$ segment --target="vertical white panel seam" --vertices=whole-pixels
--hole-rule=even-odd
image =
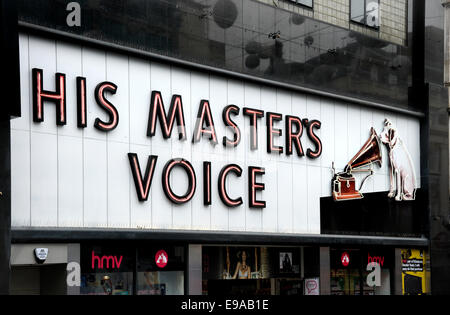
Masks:
[[[262,90],[261,85],[258,85],[259,89],[259,109],[261,109],[262,108],[261,104],[262,100]],[[262,210],[260,213],[260,228],[262,232],[264,227],[263,220],[264,213]],[[257,158],[259,163],[259,160],[262,160],[261,155],[261,153],[257,153]],[[260,138],[258,133],[256,133],[256,138],[259,142],[259,138]],[[258,11],[258,16],[259,14],[259,9]],[[251,148],[250,149],[251,151]]]
[[[173,94],[173,81],[172,83],[173,77],[173,72],[172,74],[173,68],[171,64],[169,66],[169,72],[170,76],[169,80],[170,88],[170,93],[169,100]],[[173,230],[174,224],[174,209],[175,205],[173,204],[170,205],[171,211],[171,227]],[[169,142],[170,144],[171,154],[173,158],[174,149],[173,151],[173,142],[171,138]],[[175,128],[175,125],[173,125],[173,128]],[[198,183],[194,184],[197,185],[197,184]],[[169,180],[170,182],[170,179]]]
[[[276,172],[276,178],[277,196],[276,209],[277,213],[276,218],[276,230],[278,233],[280,229],[279,226],[279,204],[278,206],[279,198],[278,189],[279,185],[278,174],[278,165],[279,167],[278,161],[279,163],[278,158],[274,160]],[[277,107],[278,103],[278,93],[279,89],[275,89],[275,104],[276,112],[278,109]]]
[[[30,204],[29,211],[29,226],[32,226],[32,208],[31,204],[32,198],[32,157],[31,155],[32,151],[31,152],[32,147],[31,142],[32,144],[32,131],[33,117],[32,113],[30,113],[29,118],[30,125],[29,132],[29,158],[30,156],[29,164],[30,162],[29,169],[30,177],[29,184],[30,190],[29,199],[30,197],[29,204]],[[31,36],[27,35],[28,45],[28,68],[26,72],[28,76],[28,81],[29,101],[28,105],[29,107],[32,103],[32,99],[33,95],[32,90],[32,80],[30,80],[30,69],[29,69],[31,64],[30,57],[30,37]]]
[[[149,191],[149,193],[151,198],[150,221],[151,219],[150,228],[151,228],[155,227],[154,226],[153,209],[154,211],[154,200],[152,191]],[[152,71],[153,71],[152,67],[152,63],[153,62],[149,61],[149,80],[151,95],[152,93]],[[150,141],[151,151],[153,155],[153,145],[152,147],[153,141]],[[152,104],[149,103],[149,107],[151,107]]]
[[[106,132],[106,160],[106,227],[109,227],[109,175],[109,148],[108,144],[109,140],[108,133]],[[108,78],[108,62],[107,64],[108,59],[108,55],[106,51],[104,52],[105,60],[105,79],[107,82]]]
[[[82,193],[82,225],[84,228],[85,224],[85,173],[85,130],[86,129],[82,128],[82,135],[81,139],[82,145]],[[84,65],[83,60],[84,52],[83,45],[81,48],[81,76],[84,76]]]
[[[190,79],[190,106],[192,110],[192,76],[192,72],[190,69],[189,73]],[[193,226],[193,216],[194,212],[193,205],[191,205],[191,230]],[[193,145],[190,146],[191,150],[191,157],[193,157],[194,156],[193,151]],[[192,111],[191,112],[191,123],[192,121],[192,116],[193,118]],[[189,139],[188,140],[189,142]]]
[[[247,231],[247,214],[250,210],[247,213],[247,208],[248,202],[246,204],[245,201],[243,206],[244,212],[244,231]],[[243,92],[243,104],[246,104],[246,86],[245,82],[242,82]],[[244,148],[244,161],[248,161],[247,162],[248,165],[249,160],[245,157],[249,155],[247,155],[247,152]],[[246,168],[248,172],[248,168],[247,165],[245,165],[244,166],[244,171]],[[243,125],[244,131],[244,135],[245,133],[245,121]],[[251,183],[247,183],[248,186]],[[249,198],[250,198],[250,196],[246,196]],[[244,178],[246,177],[244,174]],[[228,104],[225,105],[228,106]]]
[[[309,174],[308,169],[309,169],[307,161],[305,163],[306,187],[306,231],[310,232],[309,215],[309,187],[308,182]],[[305,114],[308,115],[308,108],[309,104],[308,100],[309,96],[307,95],[305,95]]]
[[[294,187],[294,179],[295,181],[294,174],[294,169],[293,167],[294,163],[293,159],[294,159],[295,154],[292,155],[291,164],[291,190],[291,231],[293,234],[294,230],[294,211],[295,213],[294,204],[294,192],[295,194]],[[290,92],[290,112],[293,113],[293,94],[294,93]],[[287,132],[285,129],[285,137]]]
[[[59,200],[60,196],[59,175],[59,126],[57,126],[56,131],[56,183],[57,187],[56,192],[56,226],[59,227],[59,217],[60,205]],[[55,64],[56,72],[58,72],[58,43],[55,39]],[[65,93],[64,97],[67,98],[67,96]],[[67,108],[64,110],[67,111]],[[65,88],[67,89],[66,85]]]
[[[226,91],[226,104],[230,103],[229,102],[229,79],[226,79],[226,86],[227,84]],[[229,232],[230,230],[230,208],[227,207],[228,224],[227,229]],[[226,154],[226,164],[230,163],[228,159],[230,155]]]
[[[209,72],[208,74],[208,102],[210,102],[211,98],[211,76]],[[212,220],[211,209],[211,205],[209,205],[207,206],[209,213],[209,228],[211,231],[212,227]],[[201,167],[203,165],[202,160],[200,163]],[[209,155],[207,160],[211,160]],[[216,130],[215,128],[215,132],[217,132]],[[203,184],[204,185],[205,185],[204,181]],[[200,168],[203,169],[203,167]],[[217,119],[216,122],[217,124]],[[214,112],[213,110],[212,112]],[[212,113],[211,114],[212,116]],[[212,197],[212,194],[211,195]]]
[[[131,99],[130,68],[130,58],[128,55],[127,59],[128,63],[128,69],[127,67],[128,73],[128,128],[128,151],[131,152],[131,103]],[[131,221],[132,223],[132,215],[131,198],[132,200],[131,183],[130,172],[127,172],[128,176],[128,192],[129,216],[129,222],[128,227],[131,228],[132,226]]]

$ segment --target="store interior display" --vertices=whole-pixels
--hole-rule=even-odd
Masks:
[[[304,295],[305,268],[301,266],[304,259],[304,248],[298,247],[283,248],[269,247],[256,247],[244,246],[240,247],[230,246],[205,246],[203,249],[203,295],[238,295],[242,294],[249,295]],[[306,274],[306,276],[319,276],[317,269],[317,274],[311,275]]]

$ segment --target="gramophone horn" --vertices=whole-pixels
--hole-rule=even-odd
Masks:
[[[374,128],[371,128],[371,135],[367,141],[363,146],[359,152],[353,157],[347,165],[346,170],[347,172],[353,170],[363,168],[372,164],[377,164],[380,168],[382,165],[382,153],[379,138]]]

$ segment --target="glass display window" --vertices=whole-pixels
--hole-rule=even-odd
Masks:
[[[183,295],[185,290],[185,282],[184,278],[185,268],[185,249],[181,246],[143,246],[137,249],[137,295]]]
[[[330,254],[330,291],[332,295],[389,295],[392,293],[394,268],[394,249],[331,249]]]
[[[303,295],[305,290],[305,279],[308,278],[307,293],[318,292],[319,269],[318,264],[319,254],[318,249],[313,250],[300,247],[263,247],[241,246],[202,246],[202,267],[203,295]],[[307,265],[309,270],[304,270]],[[312,286],[313,281],[316,286]]]
[[[80,293],[86,295],[132,295],[134,291],[133,286],[134,252],[126,248],[122,248],[103,246],[88,246],[82,248],[81,259],[82,272]]]
[[[185,295],[185,274],[186,268],[185,247],[172,245],[141,242],[131,246],[125,243],[115,246],[108,244],[95,245],[85,244],[81,245],[81,266],[82,272],[80,293],[85,295]]]

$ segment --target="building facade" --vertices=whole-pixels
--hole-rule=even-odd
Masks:
[[[3,189],[5,257],[0,268],[10,280],[1,285],[3,292],[14,294],[263,295],[385,295],[448,294],[445,263],[448,258],[448,98],[444,83],[444,9],[439,1],[275,1],[251,0],[177,1],[28,1],[2,1],[3,12],[17,12],[17,19],[4,23],[4,32],[17,35],[9,66],[18,78],[9,82],[11,108],[3,114],[6,145],[4,174],[10,184]]]

